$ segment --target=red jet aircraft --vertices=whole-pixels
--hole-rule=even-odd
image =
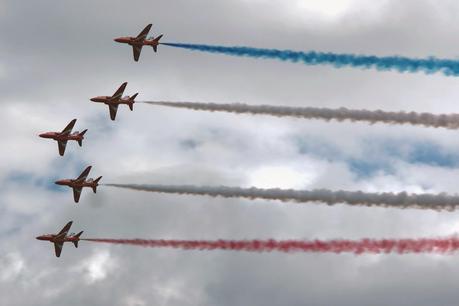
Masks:
[[[86,180],[87,176],[88,176],[92,166],[88,166],[80,175],[78,178],[74,179],[64,179],[56,181],[55,184],[65,186],[71,187],[73,190],[74,199],[75,203],[78,203],[83,187],[90,187],[92,188],[94,193],[96,193],[97,189],[98,183],[102,177],[103,176],[101,176],[96,179],[90,179]]]
[[[39,133],[39,137],[52,139],[57,141],[58,143],[59,155],[63,156],[65,152],[67,141],[72,140],[77,141],[81,148],[84,136],[87,131],[87,129],[81,132],[75,131],[77,132],[72,133],[72,130],[77,120],[78,119],[73,119],[64,129],[62,132],[48,132],[40,134]]]
[[[56,257],[60,257],[61,252],[64,244],[64,242],[72,242],[75,246],[77,249],[80,238],[80,237],[83,232],[84,231],[82,231],[77,234],[72,233],[69,235],[67,235],[68,231],[69,231],[73,221],[70,221],[70,222],[66,224],[62,230],[57,234],[49,234],[43,235],[36,237],[36,239],[44,241],[49,241],[54,244],[55,252]]]
[[[93,102],[103,103],[108,105],[109,109],[110,115],[111,120],[115,120],[116,115],[119,104],[124,104],[128,105],[131,111],[133,110],[133,106],[135,98],[137,97],[138,93],[131,96],[126,96],[122,97],[122,96],[127,85],[127,82],[124,82],[115,93],[111,96],[99,96],[89,99]]]
[[[139,59],[140,54],[143,46],[152,46],[154,51],[157,52],[157,46],[159,45],[159,41],[162,37],[162,34],[155,38],[152,36],[147,39],[147,36],[153,24],[149,24],[142,30],[138,36],[134,37],[121,37],[113,39],[115,42],[124,43],[128,44],[133,47],[133,52],[134,60],[137,62]]]

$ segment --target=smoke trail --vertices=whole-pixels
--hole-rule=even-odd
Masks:
[[[287,240],[279,241],[271,239],[267,240],[167,240],[121,239],[81,239],[87,241],[105,243],[129,245],[156,248],[171,248],[189,250],[225,250],[255,252],[268,252],[275,251],[288,253],[295,252],[318,253],[343,253],[364,254],[395,253],[399,254],[414,253],[433,253],[442,254],[456,252],[459,248],[459,239],[455,237],[435,239],[423,238],[425,239],[387,239],[375,240],[371,239],[353,240],[313,240],[309,241],[299,240]]]
[[[276,200],[287,202],[307,203],[308,202],[321,202],[330,205],[345,203],[354,206],[373,206],[403,208],[414,208],[440,210],[455,210],[459,205],[459,195],[435,194],[407,194],[406,192],[396,193],[367,193],[360,191],[333,191],[322,189],[306,191],[287,189],[272,189],[246,188],[219,186],[212,187],[208,186],[176,185],[148,185],[126,184],[104,184],[108,186],[151,192],[179,194],[202,195],[230,198],[237,197],[242,198]]]
[[[430,57],[421,59],[396,56],[381,57],[351,54],[342,54],[318,52],[312,51],[308,52],[304,52],[288,50],[266,49],[235,46],[231,47],[196,44],[170,43],[162,43],[164,45],[198,51],[223,54],[235,56],[272,59],[277,59],[282,61],[299,62],[309,65],[332,65],[336,68],[340,68],[346,66],[365,69],[374,68],[381,71],[390,70],[394,70],[400,72],[410,72],[412,73],[421,71],[427,74],[439,72],[449,76],[455,76],[459,75],[459,60],[441,59]]]
[[[429,113],[401,112],[387,112],[379,110],[374,111],[362,110],[355,110],[344,108],[334,109],[306,107],[291,107],[263,105],[250,105],[237,103],[231,104],[202,103],[196,102],[178,102],[156,101],[141,101],[147,104],[197,110],[230,112],[233,113],[245,113],[257,115],[259,114],[270,115],[280,117],[294,117],[298,118],[332,120],[342,121],[346,120],[357,121],[365,121],[373,124],[378,122],[392,124],[403,124],[420,125],[437,128],[441,127],[451,129],[459,129],[459,114],[441,114],[437,115]]]

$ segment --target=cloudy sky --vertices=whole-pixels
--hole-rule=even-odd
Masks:
[[[92,176],[103,175],[102,182],[219,185],[307,189],[320,188],[369,191],[456,192],[459,175],[459,143],[456,131],[415,127],[342,123],[203,112],[136,105],[133,113],[121,105],[115,122],[109,120],[107,107],[90,102],[89,97],[112,94],[121,83],[128,80],[127,94],[139,93],[139,100],[179,100],[324,107],[418,111],[439,113],[458,112],[458,79],[441,75],[407,74],[304,65],[200,53],[160,46],[157,54],[145,47],[138,63],[133,62],[131,48],[113,42],[114,37],[137,34],[147,23],[154,23],[153,35],[164,33],[163,41],[231,45],[383,55],[430,56],[457,58],[459,48],[457,15],[459,4],[455,1],[414,0],[398,1],[331,0],[135,1],[26,1],[0,0],[0,139],[0,299],[3,305],[348,305],[457,305],[457,284],[459,280],[459,260],[453,255],[407,255],[255,254],[217,251],[209,252],[150,249],[82,243],[78,249],[66,244],[60,259],[55,258],[51,244],[35,240],[36,235],[57,232],[69,219],[74,221],[73,230],[91,238],[275,239],[430,237],[449,235],[459,232],[459,213],[336,206],[287,204],[261,200],[256,201],[152,194],[101,186],[97,194],[85,190],[78,206],[73,203],[70,189],[53,185],[56,179],[77,176],[86,165],[93,165]],[[37,137],[38,133],[62,129],[72,118],[78,118],[75,129],[89,129],[83,148],[69,142],[65,157],[58,156],[55,142]]]

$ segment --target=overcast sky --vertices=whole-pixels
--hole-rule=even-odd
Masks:
[[[82,242],[78,249],[66,244],[59,259],[55,258],[52,244],[35,240],[36,235],[57,232],[69,219],[74,221],[72,230],[92,238],[250,239],[259,238],[293,239],[433,237],[455,234],[459,229],[459,213],[338,206],[285,204],[273,201],[228,199],[146,193],[101,186],[97,194],[84,189],[79,205],[74,204],[70,189],[53,185],[55,179],[76,177],[87,165],[93,165],[91,177],[103,176],[102,182],[217,185],[311,189],[318,188],[372,191],[447,192],[456,194],[459,177],[459,143],[456,131],[417,127],[342,123],[274,117],[199,112],[137,104],[133,112],[121,105],[115,122],[110,121],[107,107],[88,100],[95,95],[111,95],[122,82],[128,81],[127,94],[139,93],[138,100],[172,100],[300,106],[419,111],[438,113],[458,112],[458,79],[440,74],[427,75],[316,66],[199,53],[160,45],[156,54],[146,46],[138,63],[133,61],[130,47],[115,43],[112,38],[137,34],[147,23],[153,23],[152,35],[164,34],[162,41],[246,46],[381,55],[457,58],[459,47],[458,2],[429,0],[383,1],[348,0],[118,1],[26,1],[0,0],[0,139],[0,305],[229,305],[403,305],[457,305],[459,261],[455,255],[408,255],[256,254],[218,251],[205,252],[113,246]],[[71,141],[64,157],[59,157],[55,141],[38,138],[38,133],[61,130],[73,117],[78,119],[74,130],[88,129],[82,149]]]

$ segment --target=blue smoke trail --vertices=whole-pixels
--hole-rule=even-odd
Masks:
[[[266,49],[246,47],[231,47],[195,44],[169,43],[162,43],[164,45],[198,51],[223,54],[235,56],[259,58],[272,59],[277,59],[282,61],[299,62],[309,65],[332,65],[336,68],[340,68],[346,66],[365,69],[374,68],[380,71],[395,70],[399,72],[409,72],[413,73],[421,71],[427,74],[439,72],[447,76],[459,76],[459,60],[441,59],[430,57],[422,59],[394,56],[381,57],[350,54],[341,54],[318,52],[313,51],[305,52],[288,50]]]

